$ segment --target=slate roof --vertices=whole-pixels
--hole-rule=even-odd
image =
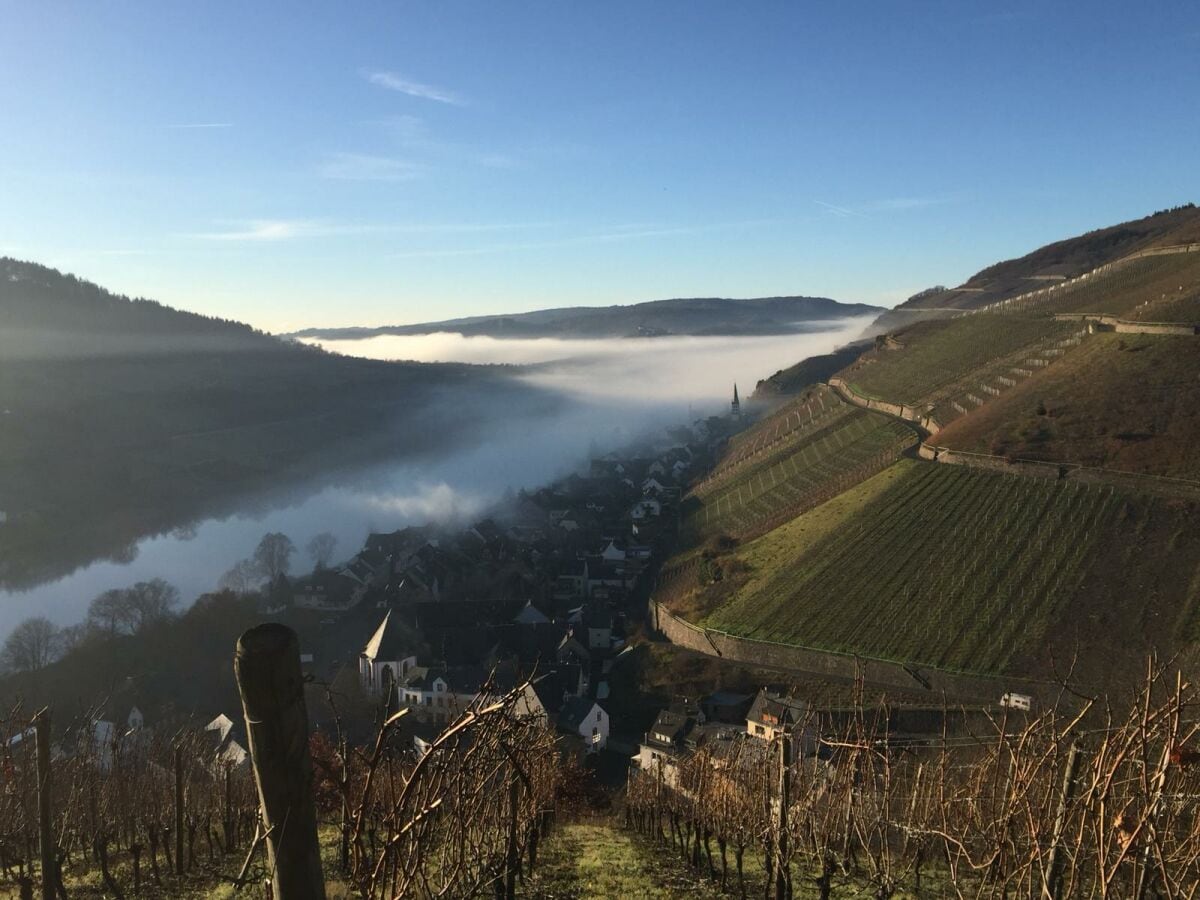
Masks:
[[[725,691],[715,691],[702,698],[700,702],[701,707],[709,718],[719,720],[723,719],[732,723],[743,721],[747,716],[751,705],[754,699],[752,695]]]
[[[546,624],[550,621],[548,617],[529,600],[513,620],[515,624],[530,625]]]
[[[804,701],[771,693],[764,688],[758,693],[747,715],[748,719],[760,722],[768,722],[777,727],[797,726],[803,724],[810,715],[810,707]]]
[[[658,744],[667,743],[678,746],[697,724],[695,717],[675,712],[669,709],[665,709],[660,712],[648,734],[648,742]]]
[[[558,721],[560,727],[576,732],[598,704],[593,700],[586,698],[570,698],[563,705]]]

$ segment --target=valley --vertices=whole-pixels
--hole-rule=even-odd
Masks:
[[[1111,261],[1053,284],[899,327],[850,317],[795,336],[655,337],[585,342],[573,357],[560,341],[431,336],[430,356],[455,346],[492,365],[352,359],[309,347],[286,351],[377,377],[452,372],[466,390],[408,388],[405,401],[371,407],[376,420],[420,421],[421,438],[392,446],[392,461],[300,502],[289,527],[300,541],[323,526],[337,556],[290,567],[298,549],[283,532],[262,538],[287,550],[273,573],[247,570],[176,614],[107,622],[94,603],[59,657],[0,680],[11,702],[66,709],[85,701],[82,685],[106,685],[106,709],[134,707],[149,734],[230,726],[219,753],[247,756],[235,723],[238,695],[220,651],[254,622],[269,616],[296,637],[322,772],[343,764],[327,738],[395,748],[371,759],[421,786],[446,835],[413,837],[400,820],[379,820],[410,847],[413,875],[459,885],[487,876],[466,863],[443,870],[427,854],[461,827],[483,841],[516,897],[719,894],[795,882],[850,896],[885,888],[888,896],[941,896],[981,878],[962,869],[991,832],[933,801],[995,774],[1028,743],[1044,756],[1021,776],[1034,792],[1060,783],[1067,735],[1101,735],[1096,764],[1123,771],[1123,757],[1103,757],[1105,741],[1189,753],[1182,725],[1162,710],[1184,707],[1200,644],[1200,479],[1192,463],[1200,339],[1191,320],[1167,321],[1154,309],[1186,314],[1199,290],[1189,245]],[[335,418],[272,419],[261,405],[238,424],[188,434],[215,452],[242,455],[306,443],[305,428],[339,425]],[[466,768],[465,733],[502,767],[515,766],[506,814],[498,792],[438,793],[487,778]],[[241,554],[289,508],[266,500],[258,517],[234,516]],[[351,882],[372,877],[326,834],[322,851]],[[958,842],[932,864],[914,836],[949,827]],[[874,862],[832,865],[822,843],[834,836]],[[1031,809],[1020,840],[1041,846],[1053,822]],[[339,341],[372,356],[408,334]],[[528,736],[520,761],[490,741],[508,730]],[[216,562],[182,533],[176,549],[215,573]],[[811,817],[796,848],[787,817],[806,803]],[[848,814],[863,817],[877,837],[838,830]],[[762,763],[778,759],[782,788],[761,781]],[[841,795],[820,787],[835,779],[872,786]],[[553,789],[562,824],[535,812]],[[151,577],[133,558],[106,575]],[[774,791],[799,791],[786,810],[769,802]],[[479,399],[477,377],[510,393]],[[904,807],[883,815],[894,778]],[[1030,881],[1034,870],[1013,860],[1008,877]],[[736,382],[758,384],[752,396],[724,393]],[[505,814],[525,836],[503,841]],[[331,823],[338,804],[326,794],[322,815]],[[347,423],[339,440],[365,437]],[[188,413],[164,407],[156,422]],[[996,794],[997,810],[1020,801]]]

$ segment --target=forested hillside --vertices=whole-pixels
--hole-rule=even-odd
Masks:
[[[438,449],[472,432],[478,422],[471,412],[498,402],[544,404],[545,398],[511,380],[503,370],[457,365],[378,362],[334,355],[264,335],[246,326],[173,310],[153,302],[115,296],[96,286],[38,265],[7,260],[0,263],[0,509],[8,518],[0,530],[0,585],[21,585],[52,576],[100,556],[119,556],[137,537],[181,526],[199,515],[216,513],[231,496],[281,487],[312,473]],[[423,428],[407,427],[419,417]]]
[[[311,329],[299,332],[295,336],[331,339],[355,339],[386,335],[416,335],[444,332],[514,338],[558,337],[563,338],[646,337],[669,335],[733,335],[786,334],[810,330],[825,321],[880,312],[878,307],[814,297],[774,297],[754,299],[682,298],[606,307],[575,307],[506,315],[464,318],[423,324],[370,328]]]

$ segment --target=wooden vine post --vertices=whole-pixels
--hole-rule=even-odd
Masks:
[[[1070,746],[1062,784],[1056,807],[1047,869],[1045,891],[1054,900],[1060,900],[1062,887],[1062,872],[1064,852],[1062,847],[1068,814],[1076,792],[1077,776],[1082,755],[1082,748],[1077,740]]]
[[[788,820],[792,753],[792,738],[785,732],[779,737],[779,763],[778,778],[779,800],[776,828],[777,833],[776,850],[774,897],[778,900],[785,900],[791,895],[790,858],[788,829],[790,824]]]
[[[247,733],[266,837],[273,900],[326,900],[317,831],[307,717],[297,636],[293,630],[281,624],[271,623],[252,627],[239,638],[235,658],[235,671],[244,709]]]
[[[184,835],[185,799],[183,769],[183,749],[181,743],[176,743],[173,753],[174,789],[174,807],[175,871],[176,877],[181,877],[186,869],[184,861]]]
[[[50,715],[48,709],[43,709],[34,718],[36,754],[37,793],[41,874],[41,893],[43,900],[56,900],[56,884],[57,859],[51,824],[51,792]]]
[[[505,868],[506,872],[504,894],[506,900],[515,900],[516,882],[520,867],[520,856],[518,846],[518,822],[520,810],[520,783],[517,776],[514,772],[509,779],[509,800],[506,863]]]

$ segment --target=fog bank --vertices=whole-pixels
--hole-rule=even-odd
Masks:
[[[528,368],[520,377],[540,385],[582,397],[627,399],[632,402],[681,405],[718,402],[729,395],[736,380],[744,396],[749,395],[757,381],[810,356],[824,353],[860,337],[873,319],[873,315],[812,324],[822,330],[796,334],[761,336],[689,336],[584,340],[550,338],[508,339],[447,333],[413,336],[383,335],[360,340],[304,340],[336,353],[373,359],[520,365]]]
[[[22,592],[0,593],[0,636],[29,615],[44,615],[65,626],[83,619],[89,601],[104,590],[158,577],[178,586],[185,603],[216,586],[222,574],[249,554],[265,531],[283,531],[299,548],[291,570],[301,574],[311,567],[302,550],[315,534],[331,531],[338,539],[337,560],[354,555],[370,531],[391,531],[414,523],[471,521],[501,499],[508,490],[540,486],[585,464],[590,452],[614,449],[651,430],[726,411],[735,380],[746,399],[757,381],[808,356],[824,353],[859,337],[870,318],[837,321],[826,331],[770,337],[679,337],[582,341],[553,339],[511,340],[445,334],[407,337],[385,336],[359,341],[324,342],[328,350],[380,359],[519,364],[518,377],[567,397],[558,412],[544,416],[462,400],[460,413],[481,420],[483,437],[433,459],[396,461],[337,475],[282,496],[248,498],[237,514],[202,521],[183,531],[140,540],[127,561],[98,561],[57,581]]]

